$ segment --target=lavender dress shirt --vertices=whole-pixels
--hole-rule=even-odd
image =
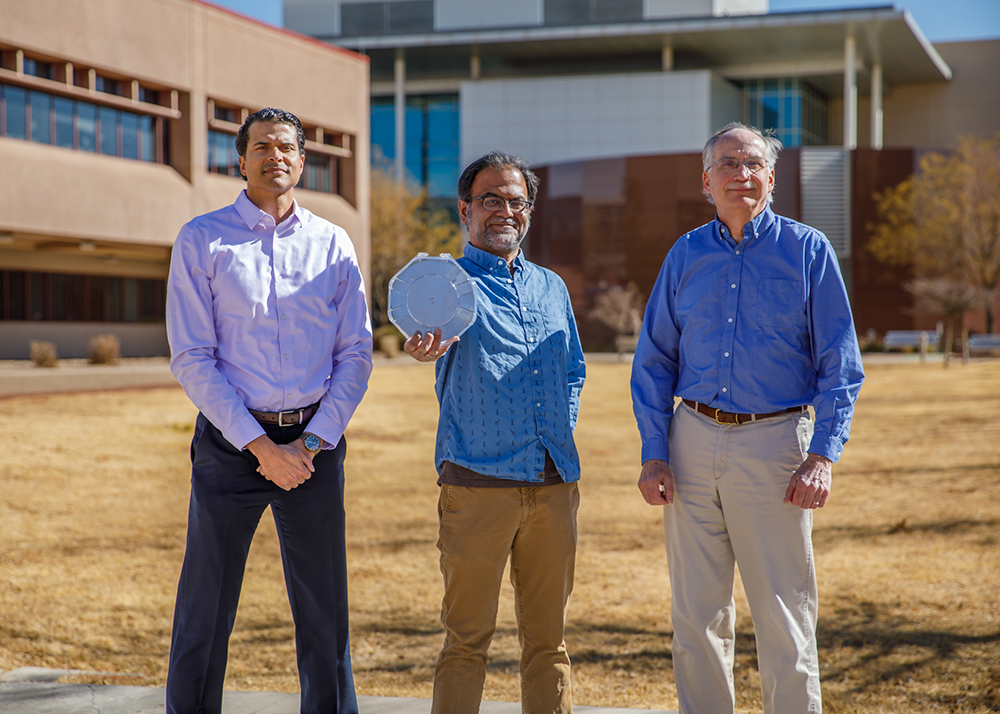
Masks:
[[[195,218],[182,228],[173,247],[167,293],[167,330],[171,353],[171,370],[197,408],[240,450],[265,432],[247,408],[273,412],[300,408],[319,402],[319,408],[307,429],[335,447],[365,393],[372,366],[372,337],[365,290],[354,247],[346,231],[295,204],[293,214],[278,226],[242,192],[233,205]]]

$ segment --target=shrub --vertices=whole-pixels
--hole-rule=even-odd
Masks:
[[[58,366],[58,358],[57,349],[55,343],[44,341],[38,341],[32,340],[30,343],[30,358],[33,364],[38,367],[53,368]]]
[[[114,334],[104,334],[93,337],[88,344],[88,362],[91,364],[117,364],[120,359],[120,341]]]

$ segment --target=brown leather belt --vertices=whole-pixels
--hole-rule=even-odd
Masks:
[[[808,406],[798,406],[775,412],[762,414],[746,414],[725,412],[688,399],[682,399],[683,403],[703,415],[716,420],[720,424],[733,424],[738,425],[792,413],[802,413],[808,410]]]
[[[248,409],[249,413],[253,416],[260,422],[266,424],[274,424],[280,427],[293,426],[308,422],[311,418],[318,410],[319,402],[300,409],[277,412],[266,412]]]

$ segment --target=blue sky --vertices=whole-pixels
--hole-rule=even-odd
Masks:
[[[1000,0],[900,0],[896,2],[875,0],[770,0],[770,10],[775,12],[883,5],[893,4],[909,10],[926,36],[933,42],[996,38],[1000,38]],[[282,0],[209,0],[214,3],[275,25],[282,25]]]

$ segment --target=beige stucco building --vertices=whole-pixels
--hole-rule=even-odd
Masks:
[[[167,354],[163,310],[170,249],[180,226],[195,215],[230,204],[245,185],[236,169],[234,136],[246,114],[266,106],[280,107],[299,115],[307,131],[307,166],[296,196],[302,206],[344,227],[353,239],[367,277],[370,263],[369,192],[369,65],[366,57],[287,31],[277,29],[195,0],[0,0],[0,265],[0,359],[27,358],[30,339],[56,342],[61,357],[84,356],[90,336],[110,332],[120,337],[123,356]]]

